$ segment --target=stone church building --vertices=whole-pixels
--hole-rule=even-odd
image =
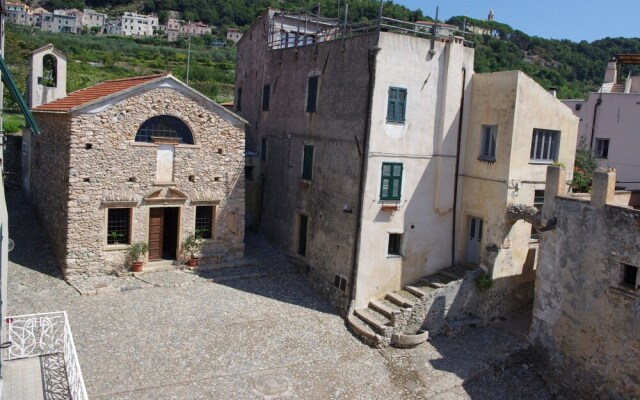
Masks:
[[[65,62],[50,45],[35,51],[32,55],[33,72],[38,73],[40,64],[54,70],[44,72],[48,79],[34,79],[31,91],[32,111],[41,129],[41,135],[24,137],[23,148],[23,186],[46,229],[54,251],[66,277],[104,274],[128,266],[127,248],[135,242],[147,242],[150,248],[145,260],[147,265],[156,262],[174,263],[187,257],[179,249],[186,235],[196,232],[206,240],[201,255],[204,262],[218,262],[242,257],[244,250],[244,132],[246,121],[168,74],[163,74],[107,81],[69,94],[40,104],[38,93],[42,93],[42,83],[64,88]]]

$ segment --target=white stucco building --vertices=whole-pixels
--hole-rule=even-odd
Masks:
[[[450,33],[432,36],[420,26],[407,28],[403,25],[381,32],[374,28],[356,33],[336,22],[307,20],[308,15],[295,16],[269,10],[246,32],[238,44],[235,109],[250,122],[247,133],[247,171],[247,223],[256,225],[277,245],[289,251],[303,267],[313,284],[339,307],[366,308],[371,302],[452,265],[481,266],[493,279],[505,281],[505,292],[516,291],[527,280],[527,296],[531,299],[533,274],[514,280],[501,279],[521,276],[535,265],[535,243],[529,223],[506,220],[508,203],[536,204],[535,195],[544,191],[544,169],[555,161],[573,165],[578,120],[563,104],[521,72],[474,75],[474,50],[470,43]],[[384,24],[394,25],[394,20],[384,19]]]
[[[587,99],[562,101],[580,118],[578,145],[591,150],[602,168],[615,168],[617,172],[616,179],[616,186],[630,190],[640,190],[640,128],[640,113],[638,112],[640,100],[640,76],[634,76],[630,74],[622,76],[622,66],[627,65],[640,65],[640,55],[628,54],[615,56],[608,64],[603,84],[599,91],[590,93]]]
[[[119,18],[119,34],[127,36],[152,36],[155,30],[159,29],[158,17],[154,15],[143,15],[132,12],[126,12]]]

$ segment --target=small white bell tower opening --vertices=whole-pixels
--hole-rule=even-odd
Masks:
[[[67,59],[65,55],[51,44],[38,49],[31,53],[30,68],[30,74],[28,80],[28,104],[30,108],[34,108],[38,106],[61,98],[66,97],[67,65]]]

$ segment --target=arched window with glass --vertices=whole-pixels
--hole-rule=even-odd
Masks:
[[[188,144],[193,145],[194,143],[192,132],[186,124],[178,118],[166,115],[160,115],[149,119],[141,125],[135,137],[135,142],[141,142],[154,143],[154,138],[167,139],[179,139],[179,144]]]

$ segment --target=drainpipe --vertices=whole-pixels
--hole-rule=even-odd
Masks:
[[[592,151],[593,147],[593,143],[595,132],[595,128],[597,116],[597,114],[599,107],[602,103],[602,92],[601,92],[598,98],[594,107],[594,113],[593,117],[591,135],[589,145],[589,150]]]
[[[461,140],[463,123],[466,79],[466,68],[462,68],[462,91],[460,101],[460,114],[459,119],[457,140],[456,149],[456,160],[454,182],[454,190],[452,214],[452,230],[451,265],[455,265],[456,243],[456,222],[457,202],[458,192],[459,170],[460,158]]]
[[[358,202],[355,215],[356,219],[356,225],[354,237],[354,242],[352,258],[352,264],[350,300],[349,307],[346,314],[351,313],[355,307],[356,289],[356,285],[358,273],[358,264],[359,244],[361,233],[361,218],[364,199],[363,200],[364,191],[365,177],[368,161],[368,156],[369,134],[371,127],[371,115],[376,69],[376,57],[381,48],[376,46],[369,50],[368,56],[369,70],[369,76],[366,113],[365,125],[363,135],[363,149],[361,157],[359,182],[358,187]]]

